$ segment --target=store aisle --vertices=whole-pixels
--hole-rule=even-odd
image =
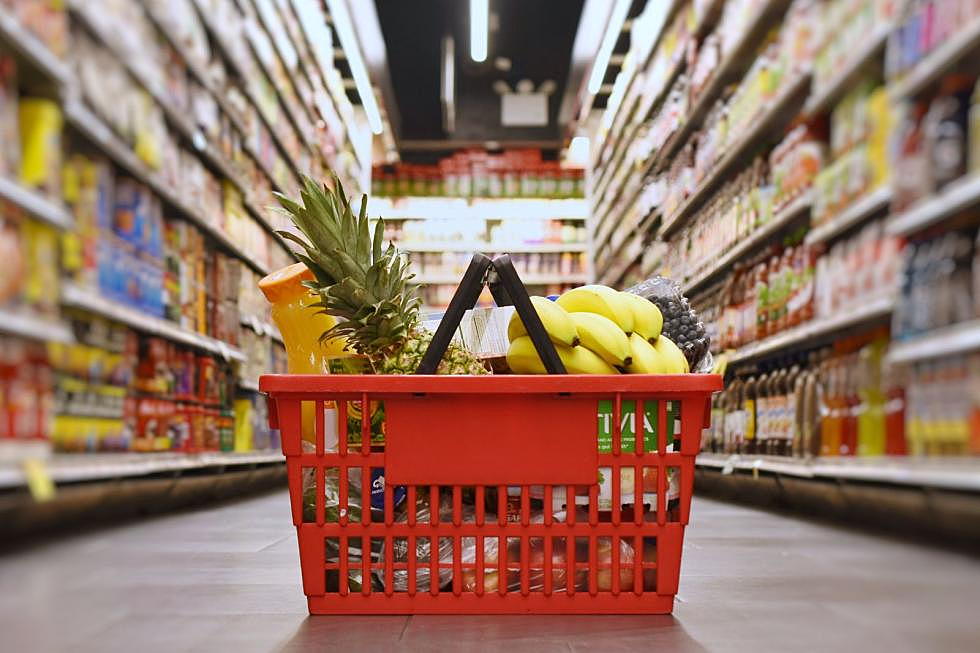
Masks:
[[[171,516],[57,541],[0,558],[0,649],[12,651],[179,651],[358,650],[509,650],[560,651],[625,649],[775,651],[835,650],[943,651],[972,650],[980,631],[974,616],[980,593],[980,564],[963,556],[929,550],[705,499],[696,500],[694,525],[689,530],[677,607],[673,616],[637,617],[412,617],[308,618],[300,590],[296,545],[282,492],[209,510]]]

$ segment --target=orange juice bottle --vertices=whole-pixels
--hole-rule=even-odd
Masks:
[[[319,298],[302,284],[315,278],[303,263],[296,263],[274,272],[261,280],[259,286],[268,301],[272,304],[271,311],[272,318],[281,333],[287,356],[287,369],[289,374],[326,374],[330,372],[331,360],[350,355],[344,349],[344,339],[320,340],[321,335],[337,323],[333,317],[319,312],[319,308],[314,306]],[[315,441],[315,404],[311,401],[302,403],[302,431],[304,440]],[[336,419],[325,419],[328,430],[336,426]],[[336,442],[335,433],[333,438],[328,436],[326,440]],[[335,406],[329,405],[324,410],[335,410]]]

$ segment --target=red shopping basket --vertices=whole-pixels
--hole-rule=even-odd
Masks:
[[[721,388],[721,378],[713,375],[558,375],[458,376],[287,375],[262,377],[260,387],[270,397],[270,422],[280,430],[287,463],[292,517],[297,528],[304,589],[311,614],[512,613],[670,613],[677,590],[684,528],[690,513],[695,457],[710,414],[710,395]],[[505,284],[534,341],[545,334],[523,290]],[[463,312],[451,308],[432,341],[445,347]],[[546,364],[561,363],[550,344],[538,347]],[[473,296],[465,278],[456,298]],[[371,437],[383,429],[383,446]],[[440,350],[427,360],[439,363]],[[513,269],[499,275],[506,283]]]

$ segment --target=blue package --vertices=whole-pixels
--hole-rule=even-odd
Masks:
[[[385,481],[383,468],[371,468],[371,504],[372,510],[384,511],[384,503]],[[405,486],[395,486],[392,488],[393,496],[393,507],[399,506],[406,496],[407,492]]]

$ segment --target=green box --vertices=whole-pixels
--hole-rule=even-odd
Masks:
[[[613,400],[599,400],[597,413],[598,423],[598,453],[612,453]],[[623,400],[621,404],[621,451],[631,453],[635,451],[636,433],[636,400]],[[659,400],[644,400],[643,405],[643,422],[644,452],[657,451],[657,437]],[[673,444],[678,408],[677,402],[667,401],[666,440],[668,448]]]

